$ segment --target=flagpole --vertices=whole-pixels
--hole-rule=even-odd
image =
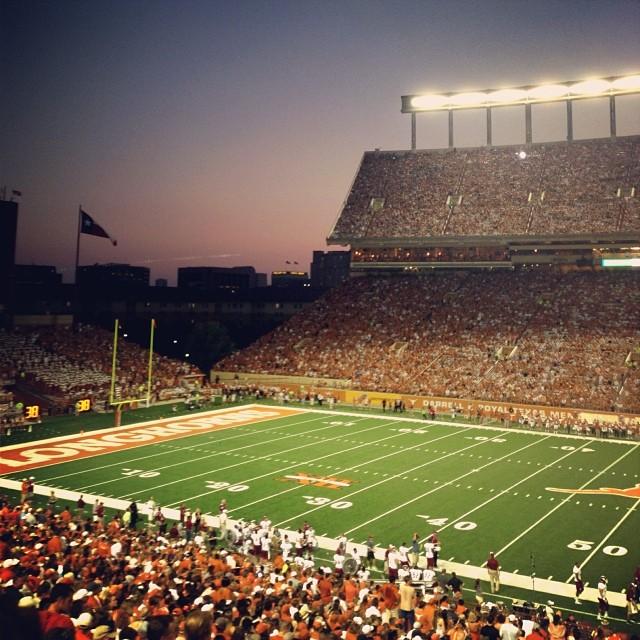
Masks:
[[[151,319],[150,338],[149,356],[148,369],[148,375],[147,398],[147,408],[151,405],[151,395],[152,373],[152,367],[153,347],[154,343],[155,319]]]
[[[79,205],[78,210],[78,216],[77,239],[76,246],[75,269],[75,285],[78,286],[78,280],[79,258],[80,243],[81,223],[81,205]]]

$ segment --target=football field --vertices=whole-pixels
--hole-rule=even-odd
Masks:
[[[102,497],[107,505],[122,508],[134,500],[143,506],[152,496],[171,516],[181,504],[217,516],[220,499],[228,501],[230,519],[259,520],[266,514],[277,527],[295,531],[306,521],[314,527],[325,550],[342,533],[354,544],[362,544],[372,534],[381,554],[388,544],[409,543],[415,531],[423,541],[433,531],[440,532],[442,560],[462,575],[487,577],[482,567],[490,550],[500,559],[504,582],[527,587],[534,572],[538,590],[554,593],[564,584],[568,596],[573,588],[568,583],[574,562],[582,566],[583,579],[593,587],[602,573],[609,577],[610,592],[620,594],[640,561],[638,546],[640,487],[640,443],[613,441],[410,418],[392,412],[383,416],[282,406],[248,405],[6,447],[0,452],[0,485],[13,488],[26,475],[34,476],[38,494],[47,495],[54,488],[62,504],[82,493],[87,500]]]

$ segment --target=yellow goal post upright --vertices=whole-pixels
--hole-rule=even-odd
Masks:
[[[156,325],[155,319],[151,319],[150,324],[150,332],[149,353],[147,373],[146,397],[138,398],[133,398],[116,400],[115,396],[118,340],[119,326],[119,319],[115,319],[114,326],[114,332],[112,354],[112,365],[109,404],[115,408],[115,426],[120,426],[122,406],[138,402],[145,402],[148,408],[151,403],[151,395],[153,364],[153,355],[154,337]]]

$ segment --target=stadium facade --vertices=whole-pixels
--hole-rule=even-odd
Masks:
[[[350,249],[350,280],[262,340],[218,363],[215,375],[241,372],[248,378],[321,387],[345,401],[383,404],[399,394],[413,406],[431,406],[471,414],[488,411],[497,418],[517,411],[561,419],[618,421],[622,413],[635,424],[640,414],[640,295],[640,204],[640,135],[616,136],[615,95],[640,92],[640,75],[589,83],[564,83],[555,94],[533,96],[534,88],[518,88],[520,98],[499,102],[494,93],[448,94],[432,109],[449,110],[449,149],[415,150],[415,116],[430,103],[403,96],[403,111],[412,116],[412,150],[365,152],[327,242]],[[610,102],[610,137],[597,139],[574,140],[571,108],[575,100],[594,96]],[[549,100],[567,102],[567,140],[534,143],[531,128],[531,105]],[[522,104],[528,131],[523,144],[491,146],[491,108]],[[453,111],[464,108],[487,108],[487,146],[471,148],[453,147]]]

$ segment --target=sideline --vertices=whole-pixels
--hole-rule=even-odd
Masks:
[[[575,586],[561,582],[535,578],[535,592],[574,598]],[[457,575],[467,578],[487,580],[488,576],[484,568],[454,562],[442,561],[440,565],[449,572],[455,571]],[[500,571],[500,581],[502,585],[531,590],[532,577]],[[82,494],[85,501],[90,505],[97,499],[102,501],[106,507],[121,511],[126,510],[131,502],[119,499],[104,497],[96,495]],[[81,493],[76,491],[55,489],[58,499],[76,503]],[[318,535],[319,548],[330,551],[335,551],[338,545],[337,540]],[[610,604],[617,607],[626,607],[626,599],[624,594],[610,591],[608,595]],[[20,492],[20,482],[0,477],[0,488]],[[598,598],[597,588],[587,587],[581,596],[582,600],[596,603]],[[168,519],[179,520],[179,509],[162,507],[163,513]],[[218,516],[204,515],[203,518],[208,526],[217,528],[219,524]],[[33,492],[38,495],[48,496],[51,490],[48,486],[36,485]],[[384,562],[385,548],[375,547],[375,556],[377,560]],[[348,543],[358,549],[364,558],[366,555],[366,545],[357,543]],[[139,503],[139,514],[149,515],[149,509],[146,503]],[[280,529],[284,535],[294,536],[298,530]],[[234,526],[238,521],[228,518],[228,527]]]

